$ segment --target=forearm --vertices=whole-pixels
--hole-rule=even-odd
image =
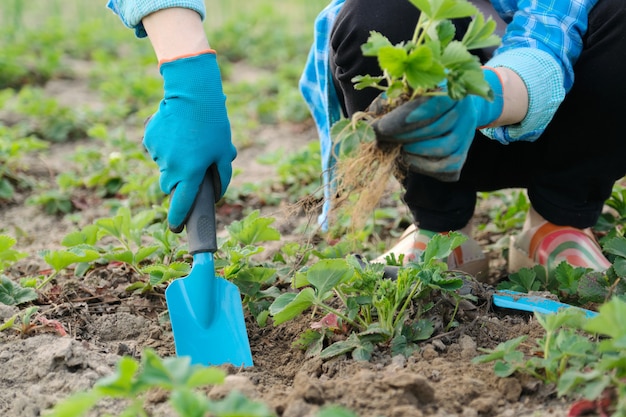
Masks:
[[[503,67],[496,69],[503,86],[503,109],[501,115],[490,126],[503,126],[516,124],[521,122],[527,114],[529,102],[528,93],[526,86],[523,80],[513,70]]]
[[[159,10],[144,17],[142,21],[151,43],[160,62],[187,55],[192,55],[210,48],[203,26],[201,16],[193,10],[184,8],[169,8]]]

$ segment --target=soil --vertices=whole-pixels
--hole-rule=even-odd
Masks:
[[[209,390],[210,397],[219,398],[234,389],[268,405],[279,417],[312,417],[323,406],[333,404],[345,406],[361,417],[480,416],[508,417],[566,416],[569,402],[556,398],[554,388],[517,375],[504,379],[495,376],[492,364],[472,364],[472,359],[484,348],[492,348],[502,342],[524,334],[532,340],[541,336],[541,328],[529,313],[498,310],[484,299],[454,330],[422,343],[418,352],[407,358],[378,352],[370,362],[358,362],[344,356],[325,361],[307,356],[291,345],[310,324],[308,317],[278,326],[261,327],[247,317],[247,327],[255,366],[244,369],[222,366],[228,373],[226,383]],[[0,332],[0,415],[10,417],[36,417],[72,393],[88,389],[99,379],[114,372],[115,365],[124,354],[139,358],[143,349],[150,347],[163,357],[176,355],[170,325],[163,317],[167,306],[161,289],[152,295],[130,295],[124,291],[134,278],[129,270],[119,265],[99,268],[81,279],[63,275],[37,302],[46,318],[60,321],[68,334],[64,336],[49,332],[39,332],[24,338],[9,332]],[[0,216],[3,228],[13,235],[19,231],[17,249],[31,254],[11,269],[12,276],[38,273],[43,267],[38,251],[59,248],[61,238],[77,227],[75,217],[58,217],[46,215],[37,207],[26,205],[27,193],[21,193],[11,202],[0,205]],[[260,181],[276,176],[274,168],[256,162],[257,155],[275,150],[295,151],[316,138],[314,126],[306,124],[271,126],[260,132],[255,144],[240,151],[234,167],[242,173],[233,179],[234,184]],[[31,174],[43,179],[63,170],[66,153],[77,144],[56,144],[29,168]],[[506,263],[497,244],[506,236],[478,231],[475,236],[489,251],[492,283],[505,275]],[[263,214],[277,217],[284,240],[303,240],[298,226],[312,222],[309,217],[285,218],[278,209],[265,207]],[[148,398],[148,411],[154,416],[174,416],[161,394]],[[67,100],[90,100],[87,88],[73,85],[71,90],[58,85],[50,85],[60,91],[73,91]],[[81,211],[80,225],[88,224],[105,213],[97,205]],[[123,403],[107,401],[90,415],[120,414]],[[16,313],[18,308],[0,304],[0,323]],[[488,221],[487,210],[492,202],[486,202],[477,210],[477,221]],[[232,219],[218,219],[221,225]]]

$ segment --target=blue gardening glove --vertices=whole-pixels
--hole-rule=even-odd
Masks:
[[[447,96],[420,97],[398,107],[374,122],[373,127],[378,141],[403,144],[403,160],[411,171],[430,176],[442,181],[457,181],[459,177],[477,128],[489,125],[501,115],[503,107],[502,84],[494,70],[483,69],[485,79],[490,85],[496,97],[492,102],[475,95],[469,95],[460,100],[454,100]]]
[[[236,150],[231,141],[231,130],[226,108],[220,73],[215,53],[204,53],[199,55],[179,59],[161,64],[160,71],[164,79],[164,97],[157,111],[147,123],[143,143],[160,170],[160,188],[166,194],[172,193],[168,217],[169,226],[172,231],[179,232],[183,229],[187,218],[207,169],[211,167],[216,171],[214,176],[220,182],[215,186],[217,200],[224,194],[230,182],[232,174],[232,162],[236,156]]]

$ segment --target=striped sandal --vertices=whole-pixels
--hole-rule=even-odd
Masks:
[[[545,266],[548,273],[554,270],[560,263],[564,261],[575,267],[589,268],[600,273],[605,271],[612,265],[603,254],[599,245],[589,229],[583,230],[567,226],[559,226],[546,222],[538,226],[524,231],[518,235],[511,238],[509,254],[509,272],[514,273],[523,268],[530,268],[539,264]]]
[[[468,239],[461,245],[454,250],[447,260],[449,270],[456,270],[464,272],[471,275],[476,279],[487,278],[489,271],[489,263],[479,244],[474,239]],[[425,249],[434,232],[420,230],[414,225],[410,225],[403,233],[395,246],[371,262],[380,263],[386,263],[386,258],[392,254],[397,258],[402,254],[404,255],[403,264],[416,261]]]

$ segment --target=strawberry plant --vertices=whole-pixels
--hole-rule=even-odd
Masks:
[[[224,278],[233,282],[239,289],[243,297],[243,303],[248,310],[261,326],[265,325],[268,317],[268,308],[275,298],[280,294],[280,290],[275,285],[278,278],[277,269],[270,265],[264,265],[254,261],[254,256],[265,250],[259,243],[280,240],[280,232],[271,226],[275,218],[261,217],[259,211],[255,210],[240,221],[235,221],[226,227],[230,237],[221,243],[215,262],[216,268],[222,272]]]
[[[391,349],[392,353],[408,355],[417,348],[416,342],[430,338],[436,328],[426,313],[430,311],[440,314],[436,300],[453,300],[454,310],[449,316],[447,329],[455,324],[455,313],[462,296],[456,293],[463,283],[462,278],[447,272],[447,264],[440,262],[467,238],[458,233],[452,233],[446,237],[437,234],[429,243],[421,263],[399,268],[397,279],[383,279],[384,266],[380,264],[362,264],[355,256],[322,260],[312,266],[302,268],[296,275],[292,284],[299,291],[283,293],[274,301],[269,310],[275,325],[279,325],[296,317],[310,309],[312,316],[320,319],[312,324],[313,331],[306,331],[296,344],[307,350],[309,354],[326,358],[350,352],[353,358],[360,360],[368,360],[377,345]],[[344,336],[336,338],[335,333]]]
[[[572,406],[569,415],[573,417],[584,415],[588,412],[601,411],[600,415],[620,416],[626,414],[626,351],[623,346],[626,335],[626,328],[623,323],[623,318],[626,313],[626,303],[622,298],[614,297],[599,308],[599,314],[592,318],[585,318],[584,312],[574,309],[567,309],[554,314],[535,313],[536,320],[545,329],[545,335],[534,342],[530,354],[525,354],[522,348],[527,336],[521,336],[503,343],[491,351],[483,349],[486,353],[473,359],[475,363],[495,362],[494,369],[497,376],[507,377],[517,372],[530,375],[546,383],[551,383],[556,385],[558,395],[581,399]]]
[[[31,306],[9,318],[6,322],[0,325],[0,331],[5,331],[10,329],[15,331],[22,337],[26,337],[37,332],[49,331],[56,333],[61,336],[66,336],[67,334],[66,330],[60,322],[56,320],[50,320],[41,314],[35,315],[40,307],[35,306]]]
[[[491,100],[493,93],[484,78],[479,60],[469,51],[499,44],[500,40],[494,33],[497,24],[490,18],[486,19],[468,0],[410,0],[421,12],[411,40],[394,45],[382,34],[372,31],[367,41],[361,48],[364,55],[376,58],[382,71],[382,75],[374,76],[367,74],[352,78],[356,89],[373,88],[380,90],[382,94],[366,112],[358,112],[350,119],[341,120],[333,126],[331,134],[334,138],[336,154],[335,181],[334,185],[337,189],[333,207],[350,206],[357,227],[363,222],[363,215],[371,212],[382,196],[391,175],[399,176],[396,166],[400,153],[399,145],[383,145],[376,143],[375,136],[370,126],[371,122],[404,103],[421,96],[448,95],[457,101],[471,93]],[[461,40],[455,40],[456,30],[451,19],[472,18],[468,28]],[[349,202],[349,196],[355,193],[359,195],[357,202]]]
[[[74,417],[84,415],[101,401],[107,398],[123,399],[129,402],[122,415],[149,416],[146,406],[148,393],[159,389],[168,394],[168,401],[174,414],[183,417],[194,417],[207,415],[224,416],[246,415],[252,417],[269,417],[273,415],[265,405],[251,401],[235,391],[222,400],[214,401],[210,400],[199,390],[203,386],[222,384],[225,378],[225,372],[218,368],[190,364],[189,357],[161,359],[153,350],[147,349],[143,352],[141,363],[129,357],[123,357],[117,364],[117,372],[98,381],[92,390],[78,393],[59,403],[46,415],[50,417]]]

